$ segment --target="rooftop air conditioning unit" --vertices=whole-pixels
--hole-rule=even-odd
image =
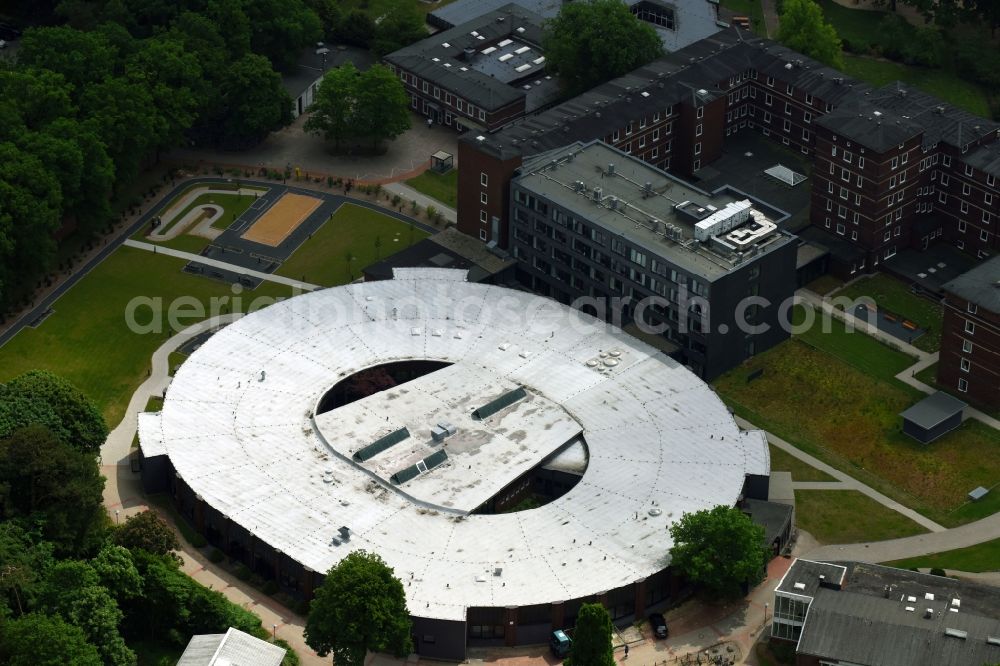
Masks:
[[[595,202],[600,202],[602,199],[602,192],[603,194],[602,188],[598,187],[594,187],[592,193],[592,197]]]

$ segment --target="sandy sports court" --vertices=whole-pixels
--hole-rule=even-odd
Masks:
[[[295,194],[285,194],[264,213],[247,231],[242,234],[243,239],[275,247],[279,245],[323,203],[322,199],[310,196]]]

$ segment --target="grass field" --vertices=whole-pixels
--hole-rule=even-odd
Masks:
[[[909,319],[928,331],[916,340],[912,344],[919,349],[930,352],[937,351],[940,347],[943,312],[940,304],[912,293],[906,284],[893,277],[880,273],[872,276],[863,278],[836,292],[832,296],[846,296],[852,299],[864,297],[872,298],[878,306]]]
[[[911,66],[895,62],[844,54],[844,72],[848,75],[879,87],[897,79],[943,99],[978,116],[989,118],[991,114],[989,99],[985,90],[975,84],[959,78],[953,73],[944,69],[933,69]],[[852,13],[857,10],[844,10]],[[873,25],[877,27],[877,21]]]
[[[740,367],[717,379],[714,384],[721,397],[741,416],[940,523],[951,526],[977,519],[992,507],[990,503],[965,504],[966,492],[979,485],[992,488],[1000,479],[1000,470],[982,461],[995,459],[1000,453],[1000,432],[972,420],[927,447],[901,433],[899,413],[924,395],[900,382],[879,379],[894,368],[884,366],[875,374],[845,362],[796,338],[754,357]],[[763,369],[765,374],[748,385],[746,379],[748,373]]]
[[[138,334],[130,331],[125,322],[126,305],[135,297],[160,298],[165,310],[177,297],[188,296],[207,309],[212,297],[233,296],[229,285],[181,272],[184,260],[124,247],[119,249],[86,276],[54,304],[54,312],[36,329],[26,328],[0,349],[0,382],[35,368],[51,370],[75,384],[99,406],[110,428],[118,424],[133,392],[146,377],[152,353],[169,336],[169,332]],[[244,308],[259,296],[277,297],[290,295],[289,287],[266,283],[255,290],[241,294]],[[136,319],[141,323],[151,322],[150,307],[137,309]],[[182,326],[194,323],[198,318],[183,319]],[[164,311],[163,324],[165,330],[169,318]]]
[[[173,645],[166,642],[142,641],[131,641],[127,645],[136,652],[137,666],[174,666],[179,660],[184,651],[183,647]]]
[[[791,472],[793,481],[836,481],[833,477],[822,471],[811,466],[781,449],[769,444],[771,471],[786,471]]]
[[[837,319],[829,318],[824,321],[817,312],[817,317],[809,329],[796,336],[797,339],[810,346],[824,352],[857,369],[884,381],[893,382],[895,375],[912,365],[917,359],[884,344],[880,341],[858,330],[848,331],[846,324]],[[802,325],[805,315],[802,306],[796,306],[793,312],[793,324]]]
[[[822,296],[834,291],[842,287],[844,283],[842,280],[829,275],[824,275],[806,285],[806,288]]]
[[[453,209],[457,208],[457,170],[454,169],[443,175],[428,170],[414,178],[405,181],[407,185]]]
[[[328,287],[347,283],[359,277],[363,268],[400,250],[428,236],[426,232],[377,211],[351,204],[343,204],[332,217],[277,270],[277,274]]]
[[[894,561],[884,563],[890,566],[905,568],[938,568],[970,572],[1000,571],[1000,539],[995,539],[974,546],[923,556]]]
[[[925,533],[926,529],[899,513],[880,504],[862,493],[852,490],[795,490],[796,524],[811,534],[820,542],[826,544],[851,543],[891,539]]]

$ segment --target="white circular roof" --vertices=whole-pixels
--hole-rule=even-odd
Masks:
[[[666,568],[671,541],[666,527],[686,512],[736,502],[746,475],[768,473],[767,445],[760,433],[741,433],[721,401],[705,383],[681,366],[623,332],[548,299],[499,287],[464,282],[461,271],[434,269],[396,270],[396,279],[323,290],[284,301],[239,320],[215,334],[178,369],[160,413],[140,415],[140,438],[145,456],[165,453],[186,483],[210,505],[275,548],[317,572],[324,572],[355,548],[378,552],[403,580],[411,613],[424,617],[464,620],[466,607],[522,606],[584,597],[631,583]],[[566,495],[540,508],[510,514],[467,515],[476,505],[583,434],[590,457],[582,480]],[[315,406],[331,386],[352,373],[384,363],[416,359],[446,361],[452,366],[315,417]],[[448,453],[446,461],[397,486],[387,480],[395,471],[441,449]],[[405,426],[410,436],[362,464],[351,457],[355,451]],[[493,415],[477,421],[471,411],[519,387],[526,395]],[[456,431],[440,444],[431,439],[431,429],[444,421]],[[351,531],[347,543],[338,534],[343,525]]]

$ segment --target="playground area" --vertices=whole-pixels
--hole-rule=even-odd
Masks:
[[[242,235],[243,239],[277,248],[324,202],[317,197],[291,193],[283,195],[260,216]]]

